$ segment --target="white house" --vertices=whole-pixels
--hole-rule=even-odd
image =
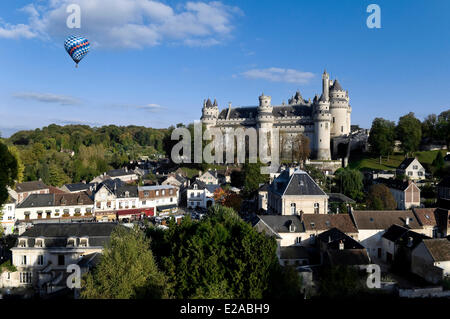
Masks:
[[[354,211],[350,213],[358,231],[358,239],[363,246],[367,249],[371,259],[382,259],[383,255],[383,250],[382,237],[386,230],[392,225],[399,225],[415,231],[422,234],[423,228],[419,223],[417,219],[411,210],[395,210],[393,211]]]
[[[213,185],[219,184],[219,180],[218,175],[216,170],[209,170],[202,174],[200,170],[199,175],[196,179],[206,184],[215,184]]]
[[[306,172],[299,169],[290,168],[283,171],[270,185],[268,189],[268,194],[267,211],[273,213],[283,215],[293,215],[302,213],[307,214],[326,214],[328,211],[328,196]]]
[[[9,197],[7,201],[0,209],[0,210],[2,214],[1,222],[1,226],[4,230],[4,234],[8,235],[13,233],[14,229],[14,225],[16,220],[15,217],[15,213],[16,201],[13,197]]]
[[[421,199],[420,194],[420,190],[414,182],[410,180],[405,181],[393,179],[388,179],[380,178],[375,180],[374,179],[374,183],[380,183],[386,185],[389,189],[395,200],[397,204],[397,209],[402,210],[406,209],[410,209],[414,207],[420,207],[420,201]]]
[[[75,193],[73,194],[33,194],[28,196],[23,202],[16,206],[15,215],[16,220],[25,222],[37,220],[49,219],[72,218],[92,218],[93,216],[94,202],[87,193]]]
[[[418,180],[425,179],[425,169],[417,159],[418,158],[406,158],[406,159],[402,161],[402,163],[398,166],[396,171],[397,175],[404,175],[408,177],[409,179],[414,180]]]
[[[12,263],[18,271],[12,272],[4,271],[0,278],[0,287],[13,288],[21,287],[33,289],[42,294],[51,293],[66,287],[67,271],[67,266],[71,264],[82,264],[90,261],[97,253],[101,253],[105,244],[109,241],[111,233],[115,227],[124,227],[111,223],[52,223],[48,224],[37,224],[23,233],[17,240],[17,245],[11,249],[12,253]]]
[[[214,192],[221,186],[217,184],[207,184],[199,180],[195,180],[187,189],[187,207],[192,209],[198,207],[203,208],[207,208],[214,205]]]
[[[429,282],[436,284],[440,282],[445,277],[450,276],[450,241],[443,238],[441,239],[424,239],[412,252],[411,271],[420,276]]]

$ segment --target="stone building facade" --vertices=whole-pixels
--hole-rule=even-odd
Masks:
[[[292,139],[300,133],[309,138],[312,157],[317,159],[326,160],[331,159],[331,146],[333,138],[348,135],[351,130],[351,109],[348,92],[343,89],[337,80],[330,80],[329,75],[325,70],[322,76],[322,95],[316,95],[313,101],[304,99],[299,91],[288,100],[288,104],[273,106],[271,102],[271,97],[263,94],[259,97],[259,106],[232,108],[230,103],[229,107],[220,111],[217,101],[205,100],[203,105],[201,121],[208,128],[220,128],[224,133],[227,128],[250,127],[257,129],[267,129],[278,128],[281,135]]]

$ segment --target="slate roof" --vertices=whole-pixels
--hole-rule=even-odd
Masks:
[[[46,185],[41,181],[31,181],[29,182],[17,183],[15,187],[15,191],[19,193],[23,192],[27,192],[39,190],[48,189],[48,186]]]
[[[358,242],[337,228],[334,227],[318,235],[317,237],[321,242],[326,243],[328,248],[335,249],[339,249],[340,242],[344,243],[344,249],[364,249],[364,247]]]
[[[194,185],[197,185],[198,189],[197,187],[198,190],[207,189],[209,192],[214,193],[215,190],[221,187],[217,184],[207,184],[200,180],[194,180],[196,181],[192,182],[188,189],[192,190],[194,189]]]
[[[326,194],[308,174],[304,171],[297,169],[289,177],[289,170],[284,170],[273,182],[270,186],[271,191],[280,195],[292,195],[323,196],[327,196]]]
[[[326,193],[329,197],[328,202],[330,203],[334,202],[341,203],[354,203],[356,202],[352,199],[343,194],[339,193]]]
[[[425,246],[432,256],[435,262],[443,261],[450,261],[450,241],[444,238],[440,238],[438,239],[427,239],[423,240],[423,242]]]
[[[402,161],[398,167],[398,169],[402,169],[402,170],[407,168],[414,160],[416,158],[410,157],[412,158],[406,158]]]
[[[132,175],[136,173],[134,172],[129,170],[127,171],[124,169],[114,169],[106,172],[107,175],[111,177],[116,177],[121,176]]]
[[[343,91],[343,89],[340,84],[338,80],[336,79],[333,84],[331,88],[329,89],[332,90],[338,90]]]
[[[107,179],[100,183],[97,187],[97,192],[102,186],[106,186],[111,192],[113,192],[118,188],[125,185],[126,183],[117,178],[115,179]]]
[[[272,230],[277,233],[290,233],[290,225],[295,225],[295,232],[304,232],[305,230],[302,224],[298,215],[259,215],[258,217]]]
[[[15,208],[18,209],[23,208],[40,207],[49,207],[54,206],[54,194],[31,194],[21,203]]]
[[[375,229],[384,230],[388,229],[391,225],[395,224],[411,229],[422,229],[422,226],[418,222],[417,218],[416,218],[411,210],[402,210],[380,211],[372,211],[368,210],[366,211],[354,211],[353,214],[358,229]],[[410,225],[406,226],[406,220],[407,216],[409,219],[409,224]]]
[[[410,230],[406,228],[398,225],[393,225],[389,227],[383,235],[382,237],[390,241],[394,242],[401,238],[403,235],[409,231]]]
[[[307,231],[311,231],[315,230],[324,231],[332,228],[336,228],[345,233],[357,233],[358,231],[353,222],[351,218],[348,214],[302,214],[303,222],[304,226]]]
[[[89,197],[87,193],[84,192],[80,193],[75,193],[53,194],[32,194],[27,197],[22,203],[17,206],[17,208],[47,207],[58,206],[65,206],[88,205],[93,205],[94,201]]]
[[[86,190],[90,190],[91,187],[95,187],[96,184],[94,183],[87,183],[89,184],[83,183],[74,183],[70,184],[65,184],[64,186],[71,192],[76,192]]]
[[[67,247],[67,239],[70,237],[89,237],[89,246],[103,246],[109,241],[111,234],[115,227],[125,227],[115,224],[117,223],[92,223],[54,223],[36,224],[31,228],[25,231],[20,237],[28,237],[28,247],[34,247],[35,239],[42,236],[46,247]]]
[[[312,113],[312,108],[308,105],[290,105],[288,106],[273,106],[272,115],[277,118],[281,118],[287,116],[299,116],[310,117]],[[244,107],[232,108],[230,111],[229,119],[244,119],[242,118],[251,119],[256,119],[258,112],[258,106],[252,107]],[[227,118],[228,109],[223,109],[219,114],[218,118],[223,120]]]
[[[124,185],[120,187],[115,191],[116,198],[129,198],[138,197],[138,186],[132,185]],[[128,196],[126,196],[126,194],[128,191]]]

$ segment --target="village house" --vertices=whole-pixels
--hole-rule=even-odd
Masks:
[[[322,265],[328,265],[335,266],[339,265],[352,266],[358,266],[367,265],[371,263],[365,247],[360,244],[360,243],[337,228],[332,228],[317,235],[317,242],[319,247]]]
[[[402,162],[397,168],[396,170],[396,174],[400,176],[404,175],[408,177],[409,179],[414,180],[421,180],[426,178],[425,173],[425,169],[417,159],[418,158],[405,158]]]
[[[418,233],[402,226],[394,224],[386,230],[381,239],[382,247],[382,255],[381,259],[388,264],[393,264],[395,260],[398,267],[402,267],[403,271],[410,271],[411,261],[411,255],[412,251],[422,240],[431,238],[423,234]]]
[[[444,227],[441,224],[441,220],[439,217],[441,209],[437,208],[413,208],[412,210],[417,219],[419,223],[423,228],[422,233],[429,237],[434,238],[440,238],[445,237],[444,234],[445,232],[442,231]]]
[[[1,222],[1,226],[3,229],[5,235],[13,234],[14,230],[14,226],[16,221],[15,214],[16,200],[10,196],[9,196],[5,204],[1,207],[0,208],[1,215],[2,215],[0,220]]]
[[[17,202],[17,204],[19,204],[25,200],[29,195],[34,194],[46,194],[50,193],[49,191],[49,187],[39,180],[40,181],[33,181],[20,183],[16,183],[15,189],[13,190],[9,189],[10,196],[12,196]]]
[[[138,192],[139,200],[141,209],[150,209],[145,211],[147,216],[151,216],[155,215],[162,216],[170,214],[176,212],[178,208],[179,191],[177,187],[170,185],[156,185],[152,186],[138,186]]]
[[[16,206],[15,213],[16,220],[22,222],[27,222],[52,219],[92,219],[93,217],[94,201],[89,197],[87,193],[79,193],[71,194],[33,194],[28,196],[23,202]]]
[[[171,185],[176,187],[181,190],[182,189],[188,185],[188,179],[181,175],[177,173],[178,174],[172,174],[167,177],[161,184],[162,185]]]
[[[381,178],[374,180],[375,184],[379,183],[384,185],[388,187],[395,200],[397,204],[397,209],[401,210],[410,209],[414,207],[420,207],[420,190],[414,182],[409,179],[405,181],[394,179],[388,179]]]
[[[301,216],[303,225],[305,230],[303,236],[302,245],[308,246],[316,244],[316,237],[323,232],[324,232],[333,228],[337,228],[348,236],[358,241],[358,230],[356,227],[349,214],[302,214]]]
[[[285,170],[277,177],[274,180],[269,187],[268,192],[268,200],[267,209],[269,213],[284,215],[296,215],[302,212],[305,214],[326,214],[328,211],[328,196],[306,172],[296,168],[290,168]]]
[[[207,184],[197,179],[187,188],[187,206],[190,210],[198,207],[201,208],[207,208],[214,205],[214,192],[221,187],[217,184]]]
[[[359,211],[355,210],[350,212],[352,218],[358,231],[358,240],[368,251],[371,260],[382,259],[382,237],[386,230],[392,225],[399,225],[420,233],[423,231],[423,227],[419,223],[413,212],[409,210],[379,211]]]
[[[112,180],[108,179],[98,185],[94,196],[95,206],[94,210],[95,214],[97,220],[106,222],[109,221],[114,221],[117,219],[116,212],[116,198],[115,191],[125,184],[119,179]]]
[[[109,242],[111,233],[115,227],[124,227],[111,223],[52,223],[48,224],[36,224],[18,237],[17,243],[12,249],[12,263],[18,271],[12,272],[5,271],[0,276],[0,287],[11,288],[29,288],[43,295],[55,292],[62,289],[67,288],[66,282],[68,274],[67,266],[71,264],[83,265],[82,269],[87,269],[86,264],[95,259],[96,254],[102,253],[104,246]]]
[[[411,270],[414,273],[420,276],[430,283],[437,284],[441,282],[446,277],[450,277],[450,241],[443,238],[441,239],[425,239],[412,251]]]
[[[199,170],[199,176],[195,179],[207,184],[212,184],[216,185],[219,184],[219,179],[218,175],[217,170],[209,170],[202,174],[201,170],[200,172]]]

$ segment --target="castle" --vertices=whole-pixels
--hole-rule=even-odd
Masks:
[[[201,122],[208,128],[218,127],[223,131],[227,128],[243,127],[264,128],[278,128],[285,136],[293,137],[301,133],[309,138],[312,157],[321,160],[331,160],[331,143],[334,138],[349,135],[351,125],[351,107],[349,103],[348,91],[344,91],[337,79],[331,81],[329,75],[325,70],[322,76],[322,93],[320,97],[316,94],[313,101],[303,99],[299,91],[288,100],[288,105],[284,104],[276,106],[271,106],[271,97],[263,94],[259,97],[259,106],[232,108],[230,103],[228,108],[220,111],[216,99],[213,103],[209,98],[203,102]]]

